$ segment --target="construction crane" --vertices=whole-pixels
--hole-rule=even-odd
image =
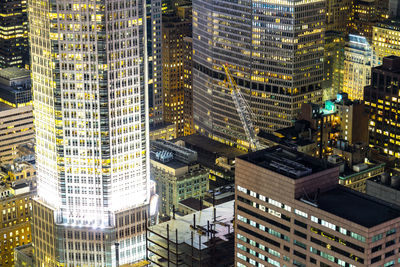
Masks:
[[[246,135],[249,142],[249,149],[254,151],[260,149],[260,144],[258,139],[256,130],[253,124],[253,119],[254,115],[253,114],[250,107],[235,82],[227,64],[223,66],[225,71],[226,77],[226,83],[231,91],[232,98],[243,126]]]

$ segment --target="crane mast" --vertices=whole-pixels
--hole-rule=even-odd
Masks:
[[[260,149],[260,145],[255,128],[253,124],[253,115],[250,107],[242,94],[240,90],[237,86],[229,69],[227,65],[223,65],[225,72],[228,86],[231,91],[232,98],[238,114],[243,126],[245,133],[250,144],[249,150],[256,150]]]

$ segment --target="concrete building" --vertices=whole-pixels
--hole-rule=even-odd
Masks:
[[[234,217],[233,210],[233,200],[223,204],[201,210],[201,211],[181,217],[177,217],[167,222],[152,226],[147,229],[147,258],[156,266],[212,266],[225,267],[232,266],[233,262],[233,242],[234,238],[233,227],[233,221]]]
[[[0,70],[0,119],[1,123],[0,128],[0,163],[11,163],[17,156],[17,147],[24,144],[34,141],[34,131],[32,105],[32,96],[30,75],[29,71],[13,67]]]
[[[163,111],[162,66],[162,49],[161,45],[162,39],[162,0],[146,0],[147,43],[148,65],[148,76],[147,80],[148,84],[149,118],[150,126],[154,127],[163,122]]]
[[[184,136],[184,87],[184,63],[186,51],[184,41],[184,37],[192,35],[192,22],[190,13],[184,13],[181,17],[179,12],[175,12],[176,13],[163,14],[162,39],[162,66],[164,98],[163,101],[164,105],[163,110],[163,120],[166,122],[175,124],[177,136]]]
[[[23,0],[12,0],[8,1],[1,1],[0,4],[0,68],[16,67],[23,68],[27,66],[29,67],[29,58],[28,35],[27,1]]]
[[[2,215],[0,218],[0,265],[6,267],[10,267],[14,266],[14,249],[20,246],[26,245],[30,243],[32,238],[31,233],[32,203],[32,195],[30,191],[30,184],[26,183],[11,184],[4,184],[0,185],[0,211]]]
[[[374,52],[374,66],[378,66],[383,64],[383,58],[391,55],[400,56],[400,45],[399,41],[400,35],[400,20],[389,20],[376,24],[373,28],[372,45]]]
[[[169,218],[174,210],[177,210],[179,202],[189,198],[202,198],[209,188],[208,175],[208,170],[201,166],[197,160],[197,153],[194,151],[167,141],[158,140],[151,142],[151,177],[156,182],[157,190],[159,197],[159,211],[161,219]]]
[[[325,4],[325,0],[299,1],[294,8],[292,1],[280,1],[270,5],[262,1],[242,1],[237,3],[227,0],[217,2],[209,0],[194,0],[193,5],[193,107],[195,128],[196,132],[220,142],[246,149],[249,144],[230,91],[224,82],[225,76],[223,65],[227,64],[237,84],[255,115],[254,122],[259,129],[270,132],[280,128],[291,126],[300,111],[301,104],[305,102],[322,103],[322,90],[320,84],[323,80]],[[308,16],[307,20],[299,19]]]
[[[111,267],[138,261],[145,257],[145,227],[149,217],[150,188],[149,111],[147,33],[154,30],[147,28],[146,0],[128,1],[123,0],[90,2],[57,0],[53,1],[28,0],[29,33],[32,64],[32,82],[35,110],[36,154],[38,193],[33,205],[32,241],[34,246],[35,266],[92,266]],[[156,11],[150,15],[158,16]],[[156,6],[160,12],[161,6]]]
[[[365,88],[364,93],[365,106],[369,115],[369,142],[371,147],[380,151],[381,152],[400,159],[400,123],[398,117],[398,106],[400,102],[399,95],[400,65],[400,57],[390,56],[383,59],[383,65],[372,68],[372,76],[371,85]]]
[[[397,264],[399,245],[397,241],[399,237],[400,208],[394,206],[380,200],[338,185],[339,167],[333,167],[326,163],[300,153],[286,150],[278,146],[239,157],[236,162],[235,235],[235,266],[298,266],[302,267],[317,266],[393,266]]]
[[[350,34],[349,39],[346,43],[344,54],[344,69],[343,86],[342,90],[349,95],[350,100],[362,100],[363,98],[364,87],[369,85],[372,65],[373,55],[373,51],[371,46],[367,38],[362,36]]]
[[[234,182],[235,157],[245,154],[246,152],[225,144],[223,144],[212,139],[198,134],[194,134],[187,136],[181,137],[175,140],[176,144],[186,147],[197,152],[199,163],[209,170],[210,185],[212,188],[230,184]]]
[[[175,124],[171,123],[160,123],[158,124],[150,127],[150,131],[149,136],[150,140],[159,140],[157,139],[170,140],[174,139],[177,137],[176,132],[176,128]]]

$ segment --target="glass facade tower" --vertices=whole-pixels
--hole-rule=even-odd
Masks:
[[[323,64],[325,0],[274,0],[270,1],[260,0],[229,1],[193,0],[193,83],[194,123],[197,131],[220,141],[233,145],[248,147],[248,143],[228,88],[224,83],[225,75],[221,64],[228,64],[237,84],[244,94],[255,115],[255,123],[261,130],[270,131],[291,125],[300,109],[301,103],[306,102],[319,103],[322,99],[320,83],[323,79]]]
[[[34,95],[38,184],[38,195],[33,208],[33,238],[36,266],[115,266],[141,259],[145,252],[143,240],[149,197],[148,132],[148,114],[146,22],[146,4],[144,0],[131,1],[119,0],[114,1],[102,0],[29,0],[29,15],[32,73],[32,83]]]

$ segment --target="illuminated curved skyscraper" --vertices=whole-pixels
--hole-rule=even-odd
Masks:
[[[36,135],[36,156],[38,183],[38,195],[33,208],[33,241],[36,266],[116,266],[141,260],[145,254],[145,238],[144,234],[149,201],[148,120],[146,13],[146,1],[140,0],[29,0],[29,20]]]
[[[255,123],[260,129],[270,132],[280,128],[291,126],[298,114],[302,103],[307,102],[318,103],[322,101],[322,91],[320,85],[323,79],[323,67],[325,8],[326,0],[243,0],[239,1],[223,0],[193,0],[193,112],[196,131],[227,144],[242,147],[248,147],[248,141],[228,87],[224,83],[225,75],[222,65],[227,64],[255,115]]]

